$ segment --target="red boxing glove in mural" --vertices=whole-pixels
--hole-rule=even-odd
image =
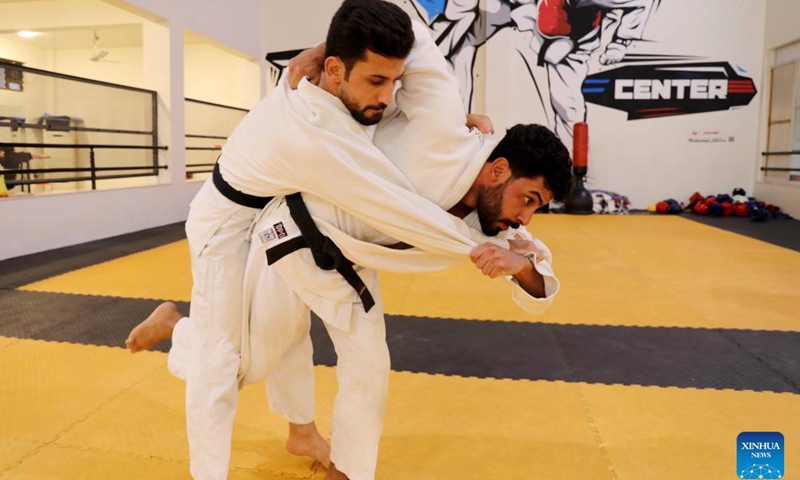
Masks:
[[[586,107],[582,92],[582,85],[588,74],[588,62],[592,53],[600,49],[602,43],[608,43],[598,59],[602,65],[613,65],[622,62],[632,42],[642,39],[647,20],[658,0],[488,0],[483,10],[479,0],[448,0],[439,2],[415,0],[415,5],[422,18],[427,21],[438,44],[460,81],[465,107],[470,110],[473,93],[473,70],[477,49],[496,33],[508,27],[513,27],[522,32],[533,32],[530,48],[539,65],[547,70],[551,106],[554,114],[555,131],[566,145],[572,145],[572,128],[575,123],[586,120]],[[601,42],[601,36],[612,37],[608,42]]]

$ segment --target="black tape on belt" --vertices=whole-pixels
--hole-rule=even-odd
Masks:
[[[299,192],[286,197],[286,201],[293,219],[301,232],[302,237],[294,238],[267,250],[268,264],[273,264],[286,255],[302,248],[310,248],[316,264],[320,268],[326,270],[336,270],[356,292],[361,299],[364,309],[368,312],[375,304],[373,297],[364,283],[353,268],[353,263],[346,258],[334,242],[320,232],[310,215]]]

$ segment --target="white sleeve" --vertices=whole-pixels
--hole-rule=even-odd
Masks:
[[[286,195],[298,191],[311,193],[343,210],[368,225],[393,238],[432,253],[463,258],[473,246],[486,242],[507,246],[507,242],[483,235],[421,194],[373,142],[337,99],[330,100],[330,94],[302,82],[294,94],[284,85],[272,93],[266,104],[262,105],[263,114],[249,123],[239,150],[249,154],[251,193],[260,196]]]
[[[459,92],[459,83],[427,29],[417,22],[412,22],[416,39],[413,49],[405,63],[405,71],[401,79],[402,87],[396,92],[396,103],[400,112],[379,126],[374,137],[374,144],[392,160],[422,195],[447,210],[458,203],[467,192],[496,144],[493,138],[472,132],[466,125],[466,113]]]
[[[507,246],[505,241],[483,235],[407,186],[403,187],[386,179],[394,166],[366,137],[341,131],[354,123],[347,113],[336,111],[320,111],[315,122],[293,121],[293,111],[273,118],[275,123],[292,124],[292,128],[279,127],[273,130],[266,129],[262,135],[281,137],[267,143],[274,146],[270,160],[263,165],[258,177],[270,180],[266,182],[284,187],[277,195],[298,191],[310,193],[338,207],[388,236],[430,252],[450,256],[464,256],[474,246],[485,241]],[[291,135],[294,140],[287,141],[286,135]]]
[[[435,118],[437,122],[428,122],[427,128],[433,128],[450,136],[453,130],[467,132],[466,121],[466,114],[460,94],[460,85],[426,27],[418,22],[412,21],[415,38],[415,44],[405,63],[405,70],[401,80],[402,86],[396,94],[396,101],[400,110],[411,120],[417,117]]]
[[[512,284],[512,299],[519,307],[528,313],[535,315],[539,315],[545,312],[551,305],[560,288],[560,284],[552,268],[552,254],[548,247],[540,240],[533,237],[528,230],[524,228],[509,230],[505,238],[509,239],[514,237],[517,233],[521,234],[526,240],[533,241],[535,245],[543,254],[543,259],[539,260],[538,256],[534,256],[534,267],[538,273],[543,276],[545,294],[545,298],[538,298],[534,297],[525,291],[514,277],[510,276],[506,277]]]
[[[390,140],[395,149],[391,152],[381,150],[365,137],[348,113],[315,103],[315,118],[307,123],[308,117],[296,123],[313,128],[293,133],[304,139],[302,147],[282,151],[283,178],[296,181],[299,190],[311,193],[335,205],[366,224],[400,241],[432,253],[462,257],[477,245],[488,241],[507,248],[507,243],[501,239],[487,236],[446,212],[426,192],[443,185],[421,185],[418,178],[411,182],[399,172],[406,184],[401,186],[392,173],[397,157],[410,155],[424,160],[424,172],[462,172],[464,163],[475,156],[475,149],[482,146],[465,126],[466,117],[460,97],[458,83],[425,26],[412,21],[416,40],[413,49],[406,62],[402,88],[398,93],[397,104],[410,120],[405,130]],[[447,184],[439,174],[426,175],[427,182]],[[281,124],[289,121],[286,115],[279,117]]]

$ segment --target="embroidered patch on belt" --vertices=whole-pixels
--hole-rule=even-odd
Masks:
[[[277,234],[277,238],[282,238],[287,236],[287,233],[285,228],[282,222],[279,222],[273,225],[273,226]]]
[[[258,233],[258,237],[263,245],[264,244],[277,238],[275,232],[272,227],[271,227],[259,232]]]

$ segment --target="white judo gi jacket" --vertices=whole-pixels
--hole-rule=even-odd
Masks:
[[[339,386],[335,402],[331,438],[331,460],[353,480],[374,479],[388,390],[390,363],[386,342],[380,286],[375,269],[409,272],[439,270],[467,260],[471,244],[457,247],[464,254],[454,257],[419,250],[396,250],[380,246],[393,244],[397,241],[312,194],[302,195],[315,223],[357,264],[356,271],[375,298],[376,306],[367,314],[356,292],[338,273],[317,268],[308,249],[291,253],[267,267],[266,251],[301,235],[283,199],[276,199],[262,213],[253,231],[245,283],[245,312],[248,317],[242,329],[241,383],[268,382],[270,408],[292,423],[308,423],[314,419],[312,349],[308,331],[308,314],[311,309],[324,321],[338,354],[337,375]],[[495,145],[495,141],[469,131],[464,125],[465,114],[458,95],[458,86],[426,30],[417,31],[417,43],[407,62],[403,85],[396,98],[400,111],[386,117],[372,138],[372,128],[357,125],[338,99],[305,81],[299,85],[295,105],[312,121],[327,125],[328,132],[350,139],[349,143],[367,149],[372,142],[387,153],[417,193],[435,202],[435,211],[451,208],[468,192]],[[528,312],[540,313],[548,307],[559,288],[550,266],[551,254],[543,243],[536,241],[545,258],[534,266],[544,277],[546,298],[538,299],[527,294],[510,276],[514,301]],[[475,230],[480,228],[477,212],[473,211],[463,221]]]
[[[491,138],[470,130],[464,125],[466,115],[460,100],[459,85],[426,28],[413,21],[417,41],[406,62],[403,84],[396,97],[397,109],[380,123],[373,138],[368,130],[353,121],[344,105],[329,93],[302,80],[294,96],[285,83],[280,86],[300,114],[306,116],[306,121],[326,126],[327,132],[345,139],[357,150],[367,151],[374,145],[389,158],[402,176],[396,186],[407,188],[432,202],[412,215],[432,215],[431,221],[460,201],[472,185],[497,142]],[[453,250],[444,254],[433,249],[398,250],[379,246],[393,244],[397,241],[375,229],[348,218],[347,213],[325,205],[324,198],[315,192],[303,196],[318,227],[357,265],[381,270],[410,273],[441,270],[469,260],[468,252],[482,240],[474,237],[462,243],[448,241],[461,235],[454,230],[447,240]],[[552,259],[548,248],[539,240],[534,241],[545,254],[545,260],[536,263],[537,270],[544,276],[546,296],[540,299],[530,296],[512,279],[512,298],[519,307],[531,314],[541,314],[548,308],[558,290],[558,282],[551,267]],[[254,248],[270,248],[288,238],[265,242],[264,234],[272,225],[267,212],[254,230]],[[480,231],[478,215],[474,212],[463,221],[474,231]],[[394,217],[396,221],[411,221],[409,228],[420,219]],[[377,217],[381,216],[381,205],[369,209]],[[490,240],[514,237],[516,230]],[[397,182],[393,173],[385,177],[386,182]],[[527,230],[519,229],[520,233],[530,240]],[[381,194],[380,186],[374,193]]]
[[[319,218],[317,224],[354,261],[365,266],[397,271],[421,271],[439,269],[467,259],[472,246],[488,241],[505,246],[506,242],[486,236],[443,210],[441,206],[421,195],[397,166],[372,143],[370,137],[336,98],[325,98],[325,92],[307,84],[292,92],[283,84],[247,115],[225,144],[219,163],[223,178],[235,189],[254,196],[280,196],[298,192],[313,192],[318,200],[333,205],[382,234],[419,248],[396,257],[398,252],[357,240]],[[190,468],[195,479],[226,478],[230,451],[230,436],[240,365],[241,357],[250,342],[242,339],[246,305],[242,289],[250,232],[257,210],[237,205],[222,196],[209,180],[194,199],[186,227],[193,263],[192,319],[197,326],[185,375],[187,382],[187,426],[190,448]],[[444,203],[455,203],[460,197],[455,192]],[[479,157],[467,155],[459,157],[463,163]],[[488,143],[477,146],[488,153],[492,149]],[[415,49],[431,39],[426,33]],[[414,64],[407,65],[407,73],[412,76]],[[464,120],[463,109],[459,115],[460,125]],[[434,143],[433,136],[422,142]]]
[[[464,124],[466,115],[460,100],[457,81],[425,28],[414,21],[417,42],[407,61],[402,87],[397,93],[397,110],[382,121],[372,135],[372,129],[355,123],[345,106],[329,93],[302,80],[294,96],[284,82],[280,87],[297,111],[311,122],[327,125],[327,132],[345,139],[357,149],[369,150],[373,143],[389,157],[403,176],[400,184],[435,203],[429,206],[430,213],[438,214],[454,206],[469,190],[496,144],[494,140],[469,130]],[[438,271],[469,260],[468,253],[477,243],[469,242],[453,246],[458,256],[427,252],[417,248],[402,250],[384,247],[398,241],[367,225],[316,195],[304,193],[303,197],[310,213],[321,232],[330,237],[348,258],[357,265],[356,269],[369,290],[378,290],[378,277],[372,269],[406,273]],[[316,267],[309,269],[302,263],[311,261],[308,256],[289,255],[272,266],[325,322],[343,331],[349,330],[354,309],[362,308],[357,293],[343,279],[324,275]],[[255,295],[270,296],[270,292],[257,290],[254,286],[266,265],[266,251],[301,234],[281,201],[275,201],[262,212],[253,229],[251,250],[245,282],[245,310]],[[549,307],[560,287],[552,268],[552,254],[542,241],[533,240],[545,257],[534,266],[544,278],[545,298],[529,296],[512,277],[506,277],[510,282],[513,301],[527,313],[541,314]],[[249,318],[243,328],[241,376],[244,384],[262,381],[267,370],[261,367],[268,363],[259,358],[271,341],[258,324],[265,319]],[[462,221],[474,230],[481,230],[477,212],[473,212]],[[523,228],[506,232],[494,240],[510,238],[519,232],[527,239],[532,239],[528,231]],[[370,209],[380,218],[380,208]],[[394,182],[397,178],[389,176],[387,181]]]

